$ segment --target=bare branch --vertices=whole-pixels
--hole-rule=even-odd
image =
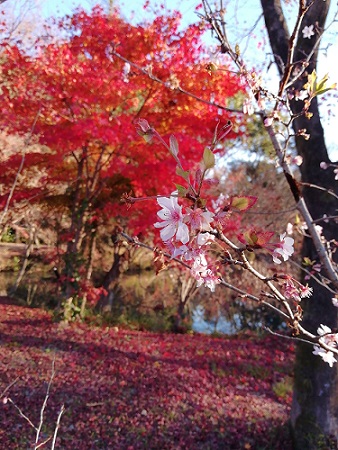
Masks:
[[[239,114],[243,114],[243,111],[238,109],[230,108],[216,102],[207,100],[200,97],[178,86],[179,87],[175,87],[175,90],[190,97],[195,99],[200,102],[223,110],[229,112]],[[140,72],[147,76],[152,80],[167,87],[167,83],[154,75],[147,70],[134,63],[121,55],[115,51],[112,51],[111,53],[123,61],[130,64],[131,66],[135,68]]]

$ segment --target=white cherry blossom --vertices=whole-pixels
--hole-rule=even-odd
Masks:
[[[314,36],[314,25],[312,24],[309,26],[305,26],[302,31],[303,34],[303,38],[306,39],[306,38],[311,39],[312,36]]]
[[[182,211],[182,206],[178,204],[178,200],[176,196],[172,196],[168,198],[162,197],[157,199],[158,204],[163,208],[156,214],[163,222],[157,222],[153,225],[157,228],[163,228],[160,232],[161,239],[165,242],[169,241],[176,236],[176,240],[182,242],[180,243],[185,244],[189,242],[189,230],[187,225],[183,222],[184,218]],[[173,193],[172,195],[177,195],[177,193]]]
[[[288,260],[291,255],[293,254],[294,250],[293,243],[294,245],[294,239],[290,237],[285,237],[286,233],[280,235],[280,241],[281,241],[275,249],[272,255],[273,259],[273,261],[277,264],[281,264],[281,260],[278,258],[283,257],[284,261]]]

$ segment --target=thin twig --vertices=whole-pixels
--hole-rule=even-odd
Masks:
[[[330,196],[331,195],[337,199],[338,199],[338,195],[331,189],[324,188],[324,187],[313,184],[314,183],[302,182],[300,181],[299,183],[300,185],[309,187],[323,191],[327,192]]]
[[[10,397],[7,398],[8,402],[9,402],[16,408],[19,413],[19,415],[23,418],[29,423],[32,428],[37,431],[38,429],[31,421],[23,412],[14,402]]]
[[[216,102],[207,100],[200,97],[178,86],[179,87],[175,87],[175,90],[192,98],[200,102],[228,112],[239,114],[243,115],[243,111],[238,109],[230,108]],[[167,87],[168,87],[167,82],[160,79],[145,69],[133,62],[124,57],[115,51],[112,51],[112,54],[123,61],[129,64],[148,77],[152,80]]]
[[[25,160],[25,151],[22,155],[19,167],[16,173],[16,175],[9,193],[6,202],[3,212],[0,218],[0,225],[2,225],[2,229],[0,229],[0,236],[3,232],[4,227],[3,223],[9,209],[10,203],[14,194],[21,172],[22,172]],[[40,113],[40,109],[39,109],[35,117],[31,128],[28,136],[25,140],[25,145],[24,150],[27,148],[30,142]]]
[[[0,398],[4,397],[6,393],[19,379],[19,377],[18,377],[8,385],[5,389],[0,396]]]
[[[35,445],[35,449],[39,448],[38,447],[37,445],[38,443],[41,430],[44,420],[44,412],[46,408],[49,396],[52,383],[53,380],[55,375],[55,355],[52,362],[52,369],[50,378],[48,383],[47,388],[46,394],[40,412],[40,420],[37,430],[36,428],[37,433],[36,434]]]
[[[51,450],[54,450],[56,441],[57,435],[60,425],[61,418],[65,410],[64,404],[62,405],[57,418],[56,426],[54,432],[53,439],[52,443]]]

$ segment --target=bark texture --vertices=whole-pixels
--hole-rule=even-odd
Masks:
[[[332,369],[317,356],[312,355],[312,345],[299,343],[296,352],[294,393],[291,416],[291,420],[296,450],[338,449],[338,363]],[[301,137],[296,139],[297,152],[304,158],[301,168],[302,181],[330,189],[338,193],[337,182],[334,178],[333,168],[325,171],[320,168],[320,161],[330,162],[324,137],[324,131],[321,123],[317,100],[315,97],[309,109],[313,115],[310,120],[303,116],[296,119],[292,124],[295,132],[305,128],[310,135],[309,141]],[[313,51],[313,45],[323,31],[330,4],[330,0],[300,0],[299,5],[314,3],[305,14],[300,30],[307,25],[315,24],[316,35],[310,39],[304,39],[300,31],[295,47],[294,62],[299,62],[298,68],[302,68],[302,61],[308,59],[308,65],[301,78],[295,84],[295,88],[301,90],[307,79],[307,75],[316,69],[318,50]],[[284,70],[288,69],[289,46],[295,36],[288,31],[280,0],[261,0],[262,8],[271,46],[280,75],[282,80]],[[337,310],[332,304],[333,293],[312,281],[308,283],[314,288],[314,295],[303,303],[304,313],[303,325],[314,333],[320,324],[326,324],[334,330],[338,329]],[[305,186],[302,192],[314,220],[322,218],[324,214],[337,216],[338,200],[324,191]],[[319,222],[324,229],[323,233],[328,240],[338,238],[338,224],[331,220],[329,223]],[[303,255],[317,261],[318,255],[311,239],[305,238],[303,246]],[[291,105],[294,113],[299,112],[304,104],[298,101]]]

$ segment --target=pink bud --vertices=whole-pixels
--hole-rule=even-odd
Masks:
[[[271,126],[273,122],[274,118],[272,117],[268,117],[264,119],[264,125],[267,127]]]

